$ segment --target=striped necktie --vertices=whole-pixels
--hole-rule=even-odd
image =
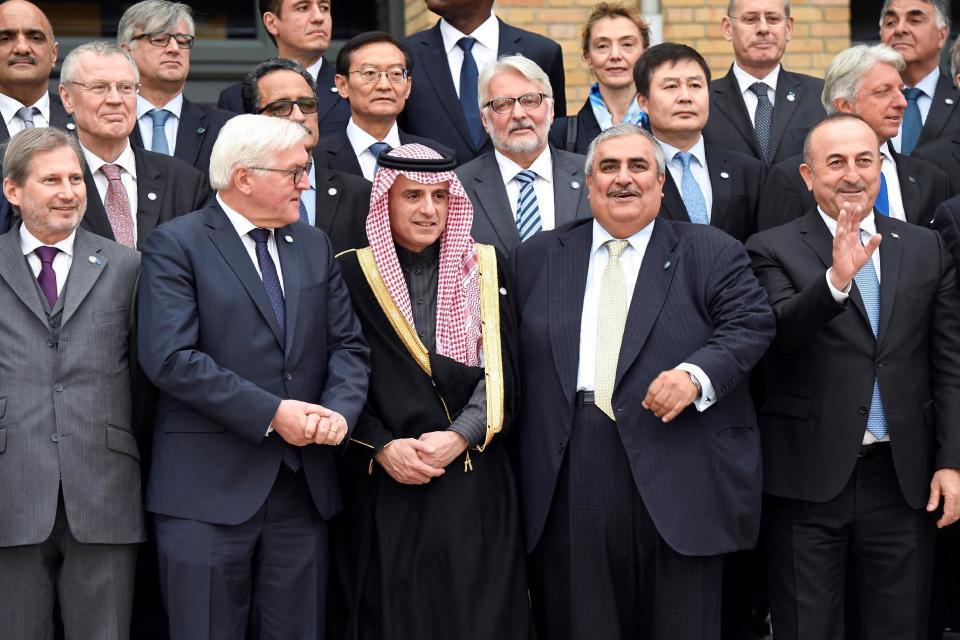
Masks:
[[[532,170],[527,169],[519,172],[514,178],[520,185],[516,213],[516,226],[522,243],[542,229],[538,203],[534,187],[536,175]]]

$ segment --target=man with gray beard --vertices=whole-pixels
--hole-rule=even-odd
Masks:
[[[539,231],[552,229],[569,222],[591,216],[583,173],[584,157],[548,145],[548,135],[554,114],[554,99],[549,77],[536,63],[520,55],[511,55],[483,68],[478,79],[478,96],[482,122],[494,145],[494,151],[483,155],[460,167],[456,171],[474,207],[472,234],[476,242],[493,245],[507,253]]]

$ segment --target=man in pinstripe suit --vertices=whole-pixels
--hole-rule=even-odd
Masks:
[[[741,244],[716,228],[659,218],[665,169],[663,154],[654,138],[635,125],[623,124],[609,128],[590,145],[585,170],[594,220],[576,222],[532,237],[513,254],[520,323],[523,404],[519,422],[519,473],[530,566],[531,599],[539,636],[553,640],[616,640],[641,637],[656,640],[706,640],[719,637],[722,554],[754,545],[760,514],[760,443],[746,378],[774,335],[774,318]]]
[[[131,372],[132,314],[140,261],[138,252],[78,228],[86,206],[83,156],[75,139],[56,129],[36,127],[15,135],[3,160],[3,191],[23,220],[0,239],[0,437],[0,633],[7,640],[45,640],[53,638],[53,603],[58,602],[66,638],[117,640],[128,638],[137,543],[144,541],[139,452],[131,425]]]

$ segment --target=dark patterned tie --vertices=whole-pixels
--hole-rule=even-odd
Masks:
[[[467,124],[474,148],[479,148],[483,138],[484,129],[480,117],[480,112],[478,102],[478,68],[471,51],[477,40],[471,37],[462,37],[457,44],[463,51],[464,57],[460,74],[460,88],[459,99]]]
[[[43,293],[49,304],[51,309],[55,306],[58,298],[56,274],[52,266],[52,262],[60,251],[58,248],[49,246],[40,246],[34,249],[34,252],[41,261],[41,268],[37,277],[38,283]]]
[[[907,102],[907,104],[904,114],[901,129],[901,155],[910,155],[915,148],[919,139],[923,126],[922,119],[918,104],[918,99],[925,94],[921,89],[915,87],[902,89]]]
[[[132,217],[128,193],[121,180],[121,169],[119,165],[111,164],[104,164],[99,170],[108,178],[108,185],[105,196],[104,207],[116,241],[130,248],[136,248],[135,243]]]
[[[773,116],[773,106],[769,99],[768,92],[769,86],[762,82],[756,82],[748,88],[757,96],[758,101],[755,113],[755,120],[754,125],[756,138],[761,152],[761,158],[765,164],[769,164],[770,160],[770,152],[771,136]]]

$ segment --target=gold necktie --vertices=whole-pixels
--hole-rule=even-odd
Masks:
[[[595,380],[595,405],[615,421],[612,405],[612,396],[618,360],[628,309],[628,303],[624,278],[620,265],[620,256],[628,245],[628,241],[623,239],[616,239],[605,242],[609,257],[602,276],[598,315]]]

